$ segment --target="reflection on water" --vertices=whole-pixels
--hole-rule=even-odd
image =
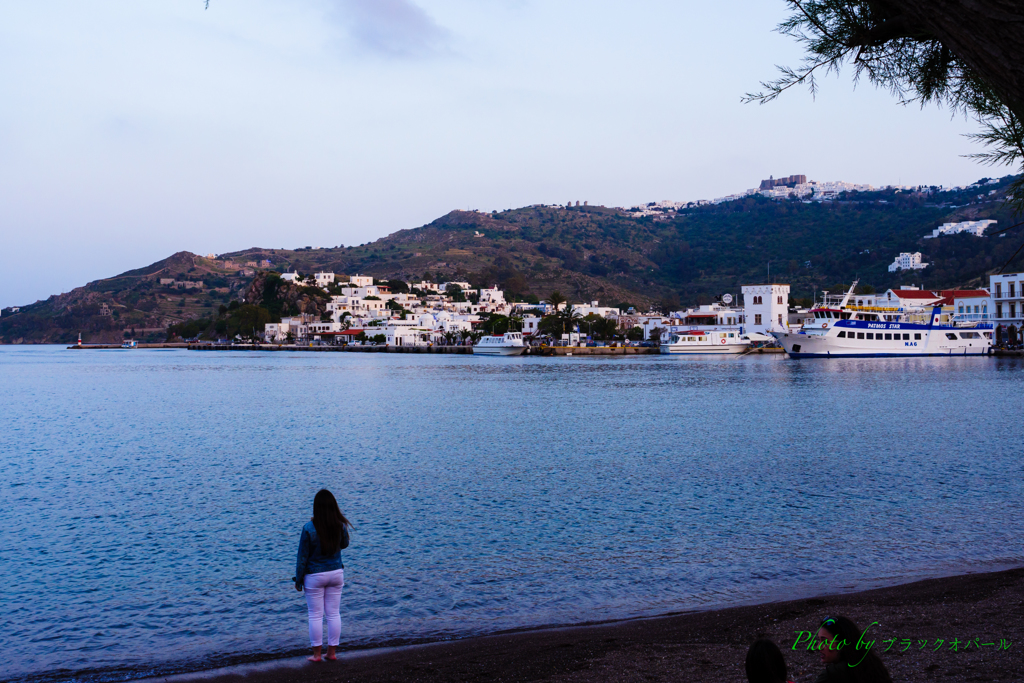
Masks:
[[[331,488],[356,526],[345,560],[344,643],[351,645],[629,616],[817,592],[993,566],[1024,559],[1020,430],[1024,411],[1017,394],[1024,367],[1018,361],[981,358],[788,360],[783,358],[489,358],[435,355],[190,353],[182,351],[72,352],[51,348],[0,348],[0,454],[0,559],[2,566],[0,650],[7,656],[0,679],[50,672],[73,662],[77,670],[190,666],[220,651],[240,655],[292,651],[305,645],[305,603],[290,585],[299,531],[319,487]]]

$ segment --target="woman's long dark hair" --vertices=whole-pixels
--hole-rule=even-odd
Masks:
[[[784,658],[779,648],[773,641],[766,639],[759,639],[752,644],[747,653],[745,664],[746,673],[749,683],[786,683],[788,679],[788,673]]]
[[[328,489],[322,489],[314,496],[313,507],[313,522],[319,541],[322,554],[326,556],[334,555],[339,550],[343,526],[352,526],[342,513],[333,494]]]
[[[849,667],[852,676],[852,680],[858,683],[892,683],[891,677],[884,665],[873,649],[866,652],[864,648],[857,649],[857,644],[862,634],[862,630],[849,618],[840,616],[825,619],[820,626],[833,636],[838,636],[837,642],[846,641],[846,645],[838,650],[840,663]]]

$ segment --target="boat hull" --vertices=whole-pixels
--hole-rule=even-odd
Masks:
[[[473,346],[473,355],[504,356],[516,356],[521,355],[525,352],[527,347],[523,346],[516,347],[494,346],[487,347]]]
[[[804,334],[785,332],[772,332],[786,352],[791,358],[868,357],[970,356],[983,356],[989,353],[992,341],[982,336],[976,339],[960,339],[960,333],[967,331],[954,328],[915,328],[921,332],[922,340],[870,340],[837,338],[834,334]],[[956,339],[947,339],[947,333],[955,335]],[[895,328],[901,330],[914,328]]]
[[[749,350],[749,344],[728,344],[716,346],[712,344],[693,345],[675,344],[664,344],[659,347],[660,354],[671,355],[716,355],[739,354]]]

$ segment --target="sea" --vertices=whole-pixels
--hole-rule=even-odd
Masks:
[[[50,346],[0,346],[0,681],[113,681],[296,654],[308,648],[304,598],[292,585],[298,540],[318,489],[330,488],[354,526],[345,562],[342,649],[455,638],[532,627],[612,620],[824,594],[1024,565],[1024,361],[985,357],[791,360],[781,355],[699,358],[649,356],[544,358],[364,353],[207,352],[180,350],[71,350]]]

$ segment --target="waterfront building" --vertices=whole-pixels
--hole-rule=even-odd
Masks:
[[[743,323],[743,311],[717,303],[706,305],[701,305],[696,308],[690,308],[680,312],[673,313],[672,315],[690,324],[693,329],[731,330],[740,329]]]
[[[544,316],[529,314],[523,316],[522,330],[521,330],[524,336],[532,336],[537,334],[539,330],[539,324],[543,317]]]
[[[990,276],[990,290],[994,313],[993,321],[1000,330],[1006,331],[1012,325],[1019,329],[1024,322],[1024,273],[1006,273]]]
[[[918,270],[926,268],[929,264],[922,262],[922,256],[921,252],[908,253],[907,251],[899,254],[894,261],[888,268],[888,272],[895,272],[898,270]]]
[[[988,321],[992,319],[991,312],[993,311],[992,298],[988,290],[981,289],[976,290],[944,290],[940,292],[945,299],[945,304],[953,306],[956,319],[960,321]]]
[[[744,305],[744,332],[766,334],[773,329],[785,329],[788,323],[790,284],[774,284],[746,285],[741,287]]]
[[[873,303],[863,304],[870,306],[892,307],[903,308],[942,305],[944,301],[943,295],[937,292],[911,287],[905,287],[901,289],[890,289],[881,295],[876,297]]]

